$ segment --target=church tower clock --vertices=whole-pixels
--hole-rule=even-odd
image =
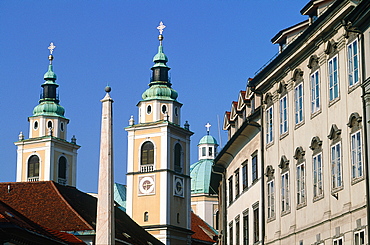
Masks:
[[[184,127],[180,127],[180,120],[182,104],[177,101],[178,93],[172,88],[168,73],[170,69],[167,65],[168,57],[164,54],[162,45],[163,37],[162,32],[165,27],[162,23],[156,28],[160,31],[158,52],[153,59],[152,75],[149,87],[142,95],[142,100],[138,103],[139,115],[138,124],[134,123],[133,116],[130,120],[130,125],[125,129],[128,133],[127,199],[126,204],[126,211],[136,222],[153,235],[166,244],[190,244],[191,229],[190,212],[190,150],[190,137],[193,133],[189,129],[187,122]]]
[[[74,135],[70,143],[66,140],[67,134],[67,125],[70,121],[64,115],[65,110],[59,103],[59,97],[57,93],[57,89],[59,85],[55,82],[57,77],[53,70],[52,60],[54,59],[52,54],[55,47],[52,42],[48,48],[50,50],[48,71],[44,75],[45,82],[41,85],[42,89],[42,93],[40,96],[39,104],[33,109],[33,115],[28,118],[29,122],[29,138],[25,139],[22,131],[19,136],[19,141],[15,142],[17,149],[17,168],[16,181],[47,181],[52,180],[60,184],[74,186],[76,185],[76,172],[77,150],[81,147],[76,144],[76,140]]]

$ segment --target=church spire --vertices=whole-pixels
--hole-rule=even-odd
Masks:
[[[59,97],[57,93],[57,88],[60,86],[55,82],[57,77],[53,70],[52,62],[54,58],[52,54],[56,46],[51,42],[48,48],[50,51],[50,55],[48,56],[49,62],[48,71],[44,74],[44,78],[45,82],[41,85],[42,89],[42,93],[40,96],[39,105],[36,106],[33,111],[33,116],[45,115],[52,116],[59,116],[64,117],[64,113],[65,111],[63,107],[59,105]]]
[[[169,88],[171,85],[168,78],[168,72],[170,69],[167,65],[168,59],[166,55],[164,54],[163,49],[163,40],[164,38],[162,34],[165,27],[167,27],[162,23],[164,22],[160,22],[160,25],[156,28],[158,29],[160,34],[158,38],[160,42],[158,49],[158,53],[154,56],[153,61],[155,63],[151,69],[153,70],[151,85],[153,82],[156,83],[160,82],[164,83],[168,83]]]
[[[161,21],[160,24],[157,28],[160,33],[158,37],[159,41],[158,52],[153,58],[154,64],[151,69],[152,71],[151,81],[148,88],[142,95],[143,100],[161,99],[164,100],[176,100],[179,94],[175,90],[171,88],[172,85],[169,78],[168,73],[171,68],[167,66],[168,59],[163,50],[163,31],[166,26]]]

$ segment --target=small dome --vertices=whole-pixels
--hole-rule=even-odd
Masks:
[[[41,116],[39,115],[48,116],[55,116],[64,117],[65,109],[60,105],[54,102],[50,101],[46,101],[42,102],[34,108],[33,112],[33,116]]]
[[[200,140],[198,145],[205,144],[211,144],[218,145],[217,141],[213,136],[209,135],[205,135],[204,138],[203,136],[201,140]]]
[[[153,85],[145,91],[142,95],[143,100],[161,99],[164,100],[176,100],[178,96],[178,94],[175,90],[171,88],[166,85],[160,84],[157,84]]]
[[[213,162],[212,160],[201,160],[191,165],[190,169],[191,183],[191,194],[210,194],[210,181]]]
[[[158,62],[162,61],[164,63],[168,62],[168,58],[167,57],[164,53],[163,51],[163,47],[161,44],[158,48],[158,52],[153,58],[153,62],[157,63]]]
[[[53,72],[53,66],[51,65],[50,64],[48,70],[44,75],[44,79],[46,80],[51,79],[56,80],[57,78],[56,74]]]

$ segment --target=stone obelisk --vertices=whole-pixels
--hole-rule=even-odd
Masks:
[[[113,156],[112,127],[112,105],[113,101],[109,94],[111,89],[108,85],[105,89],[106,93],[105,97],[101,100],[102,104],[101,140],[100,143],[100,154],[98,196],[97,214],[96,231],[96,245],[102,245],[115,244],[115,231],[114,208],[114,195],[113,186],[114,182],[113,171]]]

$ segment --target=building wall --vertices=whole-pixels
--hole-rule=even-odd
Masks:
[[[271,217],[267,216],[266,229],[266,244],[297,244],[301,241],[305,244],[311,244],[335,240],[343,238],[344,244],[354,244],[355,232],[365,229],[367,224],[366,217],[366,190],[364,168],[364,143],[365,139],[362,119],[363,111],[361,83],[363,79],[360,72],[363,68],[359,62],[359,82],[350,86],[348,65],[349,64],[348,45],[355,42],[360,45],[357,34],[347,33],[340,21],[348,12],[352,3],[344,1],[335,8],[326,8],[332,11],[320,28],[311,32],[297,49],[288,56],[286,51],[279,55],[288,57],[283,59],[260,80],[257,88],[263,91],[265,100],[264,115],[266,119],[270,107],[273,112],[273,140],[268,142],[266,133],[265,156],[265,164],[273,170],[270,179],[274,180],[275,184],[273,206],[275,211]],[[357,153],[361,152],[361,172],[359,176],[353,177],[352,164],[354,160],[351,136],[358,131],[360,135],[360,150],[356,149]],[[311,77],[317,70],[319,75],[320,106],[317,111],[313,112],[311,107],[312,91]],[[331,99],[330,76],[330,62],[335,56],[337,60],[338,84],[338,98]],[[314,196],[315,184],[315,172],[314,162],[321,153],[322,175],[322,194]],[[295,114],[297,106],[296,89],[301,84],[303,88],[303,122],[296,122]],[[280,123],[284,116],[281,112],[281,99],[287,96],[287,111],[288,127],[287,132],[281,134]],[[289,193],[284,196],[283,176],[289,174]],[[268,181],[267,177],[264,182],[265,186],[266,213],[268,213]],[[333,158],[339,149],[333,146],[340,144],[340,160],[333,163]],[[289,207],[284,209],[285,197],[289,197]],[[319,146],[313,144],[315,137],[320,140]],[[263,128],[267,132],[269,126],[266,121]],[[312,59],[317,59],[317,64],[313,64]],[[307,48],[312,42],[316,45]],[[359,58],[365,55],[358,52]],[[333,178],[337,179],[333,185]],[[340,170],[337,165],[340,161]],[[339,185],[338,178],[342,179]],[[350,116],[357,115],[355,119]]]

